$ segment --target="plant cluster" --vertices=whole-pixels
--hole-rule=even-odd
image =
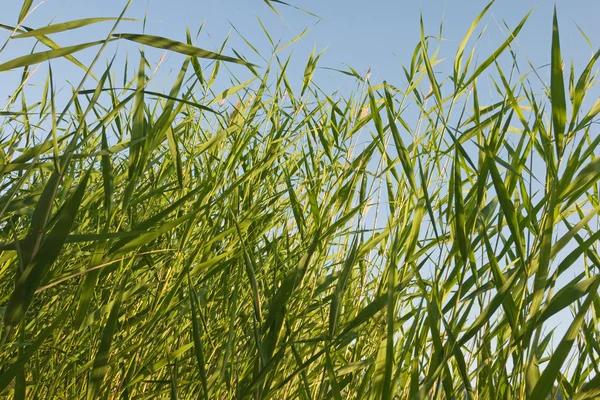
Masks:
[[[444,398],[495,399],[592,398],[600,393],[598,328],[600,269],[597,247],[600,205],[597,119],[600,101],[588,106],[585,96],[594,84],[597,52],[579,74],[563,70],[556,14],[553,23],[549,83],[534,70],[523,74],[512,49],[526,16],[499,47],[478,61],[468,45],[489,4],[469,28],[457,50],[450,76],[442,80],[433,71],[441,61],[430,48],[435,39],[423,34],[405,71],[405,85],[375,84],[351,68],[342,72],[358,83],[350,95],[324,92],[313,79],[320,55],[311,54],[301,83],[290,82],[286,73],[290,60],[276,43],[267,65],[253,65],[240,56],[208,51],[195,46],[189,31],[186,43],[155,36],[119,32],[127,6],[118,18],[89,18],[32,29],[22,24],[33,3],[26,0],[17,26],[0,25],[11,34],[7,42],[34,37],[40,50],[0,63],[1,78],[20,76],[20,83],[0,113],[0,311],[3,319],[0,347],[0,394],[16,398],[69,398],[340,399]],[[150,91],[153,70],[143,51],[147,46],[178,53],[183,62],[170,91]],[[116,70],[112,60],[98,66],[111,41],[137,42],[142,50],[135,76]],[[113,24],[104,40],[63,47],[51,35],[98,23]],[[58,102],[52,68],[61,63],[73,63],[86,72],[67,100]],[[476,82],[485,78],[492,82],[500,101],[481,105]],[[32,99],[25,94],[28,82],[47,70],[42,96]],[[560,337],[548,328],[557,315],[569,326]],[[225,91],[215,90],[217,74],[227,74],[233,85]],[[84,64],[77,58],[79,50],[98,49],[92,61]],[[250,71],[252,79],[240,82],[234,70]],[[511,68],[500,67],[500,56],[510,56]],[[532,81],[543,83],[546,91],[534,91]]]

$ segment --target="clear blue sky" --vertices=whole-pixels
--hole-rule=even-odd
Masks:
[[[232,24],[268,58],[271,48],[256,18],[261,19],[275,40],[288,41],[308,27],[311,31],[293,47],[295,58],[290,72],[300,78],[308,55],[314,47],[318,51],[327,48],[319,66],[342,68],[345,62],[363,74],[372,65],[372,81],[378,83],[384,79],[401,85],[402,77],[401,65],[409,63],[414,47],[419,39],[419,12],[423,13],[427,35],[437,35],[443,20],[443,41],[439,57],[449,59],[446,65],[450,67],[454,52],[472,21],[488,1],[463,0],[377,1],[337,0],[288,0],[321,16],[322,21],[282,5],[278,7],[284,17],[283,21],[272,12],[262,0],[135,0],[125,16],[142,20],[147,12],[146,33],[184,41],[186,23],[194,33],[204,20],[205,27],[196,45],[214,51],[230,32],[228,55],[233,47],[254,62],[262,63],[232,28]],[[530,9],[535,9],[518,39],[517,52],[537,66],[549,63],[552,10],[556,1],[544,0],[498,0],[480,24],[487,29],[479,44],[478,56],[486,57],[507,37],[506,23],[512,29]],[[567,64],[573,59],[578,70],[582,70],[592,51],[576,26],[575,21],[593,42],[599,32],[597,17],[600,13],[600,0],[564,0],[557,2],[564,58]],[[35,0],[35,9],[23,24],[32,27],[87,17],[118,16],[126,0]],[[52,36],[61,46],[104,38],[111,26],[110,22],[80,29],[74,36],[73,31]],[[333,90],[353,83],[342,75],[320,69],[315,77],[324,89]],[[34,41],[29,40],[12,41],[0,57],[1,63],[29,51]],[[15,25],[22,2],[17,0],[6,0],[3,5],[0,23]],[[66,61],[53,62],[55,74],[75,81],[80,72]],[[11,92],[16,72],[0,74],[0,97]],[[162,71],[179,68],[183,55],[170,56]],[[123,23],[120,32],[142,32],[142,23]],[[120,52],[125,47],[134,60],[136,45],[120,43]],[[76,55],[84,62],[96,53],[93,49]],[[157,62],[162,52],[149,52],[150,63]],[[0,42],[7,38],[7,31],[1,31]],[[111,56],[116,48],[116,44],[104,54]],[[446,70],[443,63],[436,70]]]

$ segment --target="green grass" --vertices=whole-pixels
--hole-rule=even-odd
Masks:
[[[351,69],[342,72],[356,81],[355,91],[345,96],[322,91],[315,76],[320,55],[310,55],[302,82],[289,81],[286,69],[290,60],[275,50],[262,65],[252,65],[239,56],[197,48],[188,32],[187,43],[118,30],[126,10],[115,19],[87,19],[35,29],[1,25],[12,32],[9,42],[33,37],[39,42],[31,53],[0,63],[0,72],[22,80],[0,113],[0,309],[3,321],[0,354],[0,395],[16,398],[347,399],[437,398],[506,399],[558,397],[588,399],[600,394],[598,296],[600,259],[597,250],[600,205],[597,118],[600,106],[585,97],[595,83],[597,52],[579,76],[562,66],[558,22],[554,18],[549,73],[527,72],[514,57],[513,47],[527,15],[498,49],[471,53],[472,35],[489,6],[468,29],[453,61],[436,59],[434,38],[423,35],[405,69],[404,87],[372,82]],[[172,87],[160,93],[149,89],[154,69],[142,50],[150,46],[185,55]],[[142,49],[136,75],[130,78],[110,61],[100,68],[106,46],[113,41],[133,41]],[[112,27],[104,40],[61,48],[50,35],[100,22]],[[65,101],[58,101],[55,80],[45,61],[74,64],[87,72]],[[41,98],[26,97],[24,88],[32,72],[38,77],[48,71]],[[499,102],[480,103],[476,82],[489,81]],[[77,59],[78,51],[94,48],[97,54],[86,66]],[[215,79],[224,74],[233,84],[227,91],[216,90]],[[434,71],[441,62],[454,67],[445,80]],[[254,76],[250,81],[238,81],[236,70]],[[25,0],[19,26],[33,4]],[[552,330],[560,316],[564,334]]]

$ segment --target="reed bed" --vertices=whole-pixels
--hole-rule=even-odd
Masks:
[[[289,81],[281,43],[257,66],[225,46],[217,53],[197,47],[188,30],[187,42],[119,30],[127,6],[118,18],[92,18],[31,29],[23,22],[33,3],[25,0],[17,26],[0,25],[11,34],[7,42],[35,38],[34,51],[0,63],[1,78],[18,76],[21,81],[0,112],[0,312],[2,319],[0,394],[10,398],[233,399],[493,399],[594,398],[600,394],[598,327],[600,172],[598,121],[600,102],[585,96],[595,85],[598,51],[577,74],[562,61],[557,17],[548,23],[550,75],[522,65],[512,50],[527,15],[496,49],[476,49],[474,32],[491,5],[467,28],[445,79],[437,73],[436,38],[422,35],[404,69],[404,86],[374,81],[352,69],[340,71],[356,88],[350,94],[326,93],[315,78],[320,54],[310,55],[302,82]],[[149,89],[154,67],[143,54],[150,47],[175,53],[182,64],[171,87],[162,92]],[[115,67],[105,50],[112,41],[134,42],[141,50],[134,77]],[[51,37],[57,33],[79,29],[92,24],[107,26],[107,35],[99,41],[61,47]],[[75,64],[86,73],[59,102],[52,70],[61,64]],[[32,75],[46,76],[41,97],[31,98],[24,89]],[[486,104],[478,94],[478,80],[491,81],[498,101]],[[234,83],[225,91],[215,89],[218,75]],[[77,57],[85,49],[97,55],[84,65]],[[250,74],[251,80],[239,81],[235,73]]]

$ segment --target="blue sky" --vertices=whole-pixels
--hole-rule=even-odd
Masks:
[[[419,16],[422,11],[427,35],[438,35],[441,22],[443,27],[440,57],[450,60],[436,68],[439,72],[449,65],[459,43],[471,23],[488,2],[473,0],[369,1],[345,0],[290,0],[288,1],[321,16],[320,20],[288,7],[279,6],[283,21],[261,0],[134,0],[125,16],[140,19],[147,18],[146,33],[184,41],[186,23],[194,33],[204,21],[205,27],[197,42],[198,47],[215,50],[230,32],[228,55],[232,47],[260,65],[260,60],[232,28],[232,24],[268,58],[270,45],[258,21],[260,17],[273,38],[285,43],[307,28],[311,31],[292,47],[295,58],[290,73],[300,77],[310,51],[315,48],[319,51],[326,49],[319,66],[338,68],[348,64],[363,74],[372,66],[372,82],[385,80],[399,85],[402,79],[401,65],[408,63],[419,37]],[[535,9],[519,37],[515,49],[521,58],[527,57],[535,67],[549,63],[552,10],[556,2],[547,0],[498,0],[479,25],[486,30],[479,43],[478,55],[485,58],[507,37],[506,23],[512,30],[528,11]],[[584,67],[592,51],[576,26],[575,21],[593,42],[598,33],[597,17],[600,13],[600,2],[593,0],[566,0],[557,2],[564,59],[568,63],[573,59],[578,71]],[[46,0],[34,2],[34,10],[23,24],[32,27],[40,27],[50,23],[97,16],[118,16],[126,0]],[[111,23],[103,23],[72,32],[54,35],[60,46],[102,39],[111,27]],[[352,82],[335,73],[322,69],[314,76],[325,90],[334,90]],[[0,57],[2,62],[29,51],[34,41],[11,41]],[[15,24],[21,5],[20,1],[12,0],[4,4],[0,23],[11,25]],[[62,60],[53,64],[57,77],[72,78],[81,73]],[[177,69],[184,57],[176,54],[168,58],[164,70]],[[142,33],[142,23],[123,23],[118,31]],[[15,72],[0,75],[0,95],[12,89],[6,79]],[[95,54],[93,49],[77,55],[84,62]],[[120,44],[131,55],[135,56],[136,45]],[[150,61],[157,62],[162,53],[149,51]],[[8,36],[4,30],[0,35],[1,42]],[[110,47],[106,55],[112,55]]]

